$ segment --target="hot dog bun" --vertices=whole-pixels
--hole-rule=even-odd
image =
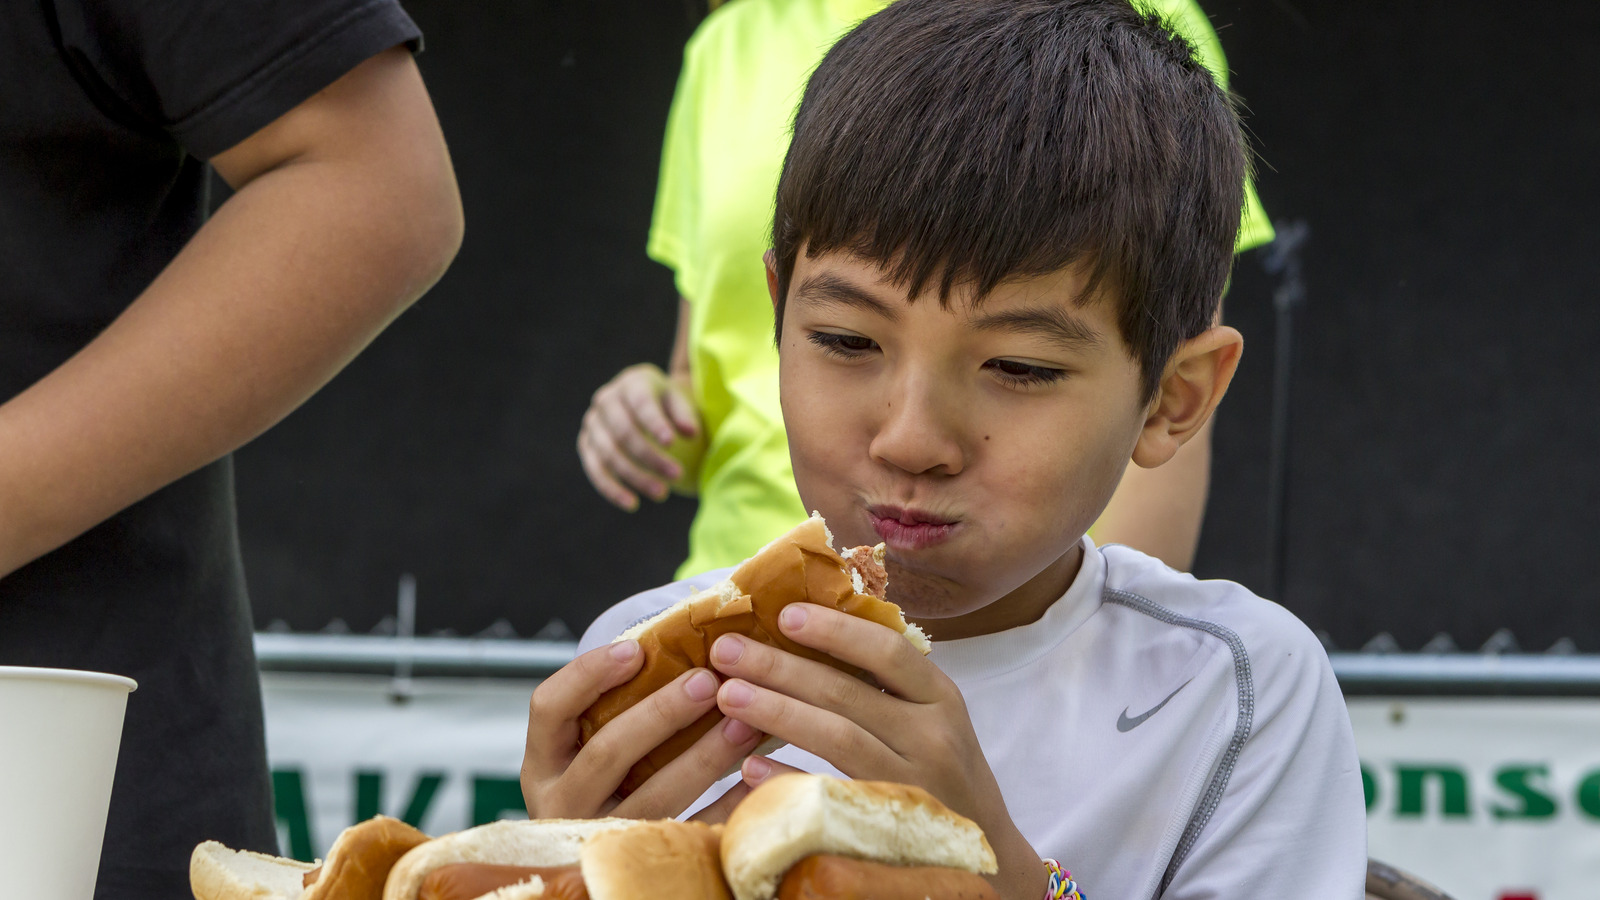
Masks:
[[[423,832],[399,820],[381,815],[343,830],[331,847],[315,882],[307,886],[300,900],[380,900],[388,874],[400,859],[416,847],[431,840]]]
[[[428,841],[428,836],[408,824],[386,816],[379,816],[344,829],[330,848],[326,860],[319,865],[243,851],[233,851],[213,840],[198,845],[191,856],[190,871],[191,889],[198,900],[380,900],[387,875],[398,860],[415,847]]]
[[[615,818],[590,820],[532,820],[495,822],[442,836],[412,849],[392,867],[381,900],[416,900],[424,879],[435,869],[456,863],[480,863],[493,865],[547,867],[574,865],[580,861],[580,847],[584,839],[597,833],[636,824],[634,820]]]
[[[721,871],[719,844],[721,827],[670,820],[632,822],[592,833],[582,840],[575,864],[551,862],[552,857],[565,859],[571,847],[518,853],[515,862],[490,865],[479,862],[452,861],[433,870],[420,884],[420,900],[566,900],[583,895],[588,900],[732,900]],[[544,835],[556,841],[567,841],[565,823],[555,828],[523,829],[523,838]],[[462,844],[451,856],[483,856],[481,846],[472,853],[461,852],[466,845],[483,839],[483,833],[463,832]],[[398,866],[390,882],[402,875]]]
[[[876,548],[856,547],[841,554],[832,547],[832,537],[819,514],[770,543],[735,569],[727,579],[691,596],[625,631],[616,640],[638,639],[645,660],[636,677],[601,696],[579,719],[580,740],[586,743],[606,723],[688,670],[708,665],[710,645],[723,634],[734,632],[855,674],[862,674],[831,658],[783,637],[777,623],[778,613],[789,603],[804,601],[829,606],[883,625],[902,634],[925,655],[931,648],[922,630],[906,622],[898,606],[883,599],[887,580],[883,567],[882,544]],[[626,796],[693,744],[723,717],[715,708],[689,727],[647,754],[627,773],[616,794]],[[755,752],[769,752],[782,744],[771,740]]]
[[[850,781],[819,775],[789,774],[772,778],[752,791],[734,810],[727,822],[721,846],[723,869],[736,900],[772,900],[788,869],[813,854],[845,856],[902,866],[938,866],[985,874],[997,872],[997,859],[978,825],[952,811],[919,787],[884,782]]]
[[[247,851],[233,850],[216,841],[205,841],[197,846],[191,855],[190,870],[191,889],[196,900],[299,900],[304,892],[303,877],[315,868],[314,864]]]
[[[633,900],[640,897],[655,900],[732,900],[720,865],[720,839],[723,827],[671,820],[643,822],[632,827],[597,834],[584,842],[581,853],[581,870],[591,900]]]

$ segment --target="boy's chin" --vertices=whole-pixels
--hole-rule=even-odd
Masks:
[[[895,563],[891,556],[886,565],[888,576],[887,599],[899,606],[906,617],[912,619],[944,619],[968,614],[988,605],[961,585],[948,579],[915,571],[909,571]]]

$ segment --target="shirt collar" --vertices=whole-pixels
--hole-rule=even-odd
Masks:
[[[957,681],[1011,670],[1026,665],[1057,646],[1099,609],[1107,574],[1107,561],[1087,535],[1082,538],[1083,556],[1079,571],[1063,595],[1049,607],[1041,618],[1030,624],[990,634],[950,641],[937,641],[937,625],[932,626],[933,649],[930,658],[948,675]]]

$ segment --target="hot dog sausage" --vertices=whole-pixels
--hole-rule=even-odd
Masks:
[[[544,880],[543,900],[589,900],[579,866],[543,867],[524,867],[465,863],[443,866],[428,874],[422,884],[417,900],[472,900],[492,891],[538,876]]]
[[[779,886],[778,900],[999,900],[997,892],[984,877],[973,873],[944,867],[902,867],[832,855],[813,855],[791,867]]]

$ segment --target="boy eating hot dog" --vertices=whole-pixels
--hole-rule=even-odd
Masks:
[[[1098,548],[1085,536],[1128,462],[1158,467],[1207,420],[1225,392],[1243,345],[1237,331],[1214,323],[1238,227],[1246,157],[1234,108],[1184,42],[1152,18],[1116,0],[899,0],[839,41],[810,79],[778,188],[768,275],[776,316],[782,403],[797,486],[808,508],[821,511],[839,546],[886,543],[889,598],[935,642],[927,658],[891,629],[820,606],[794,604],[780,618],[784,636],[870,674],[877,685],[732,633],[716,640],[709,669],[691,670],[604,726],[580,748],[576,718],[605,691],[628,680],[641,665],[636,641],[610,642],[631,624],[726,576],[726,569],[633,597],[600,616],[583,639],[586,652],[533,694],[523,790],[533,816],[679,815],[743,759],[742,782],[716,786],[701,816],[724,817],[751,785],[789,767],[919,785],[983,828],[999,861],[993,884],[1006,900],[1037,900],[1059,858],[1096,897],[1359,897],[1365,868],[1365,820],[1359,771],[1346,711],[1321,646],[1291,614],[1230,582],[1200,582],[1125,547]],[[728,718],[620,802],[612,794],[640,757],[715,708]],[[769,757],[748,756],[765,734],[790,743]]]

